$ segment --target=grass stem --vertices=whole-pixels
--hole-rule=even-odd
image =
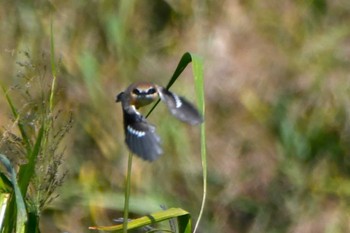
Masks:
[[[49,103],[49,109],[51,115],[53,111],[53,109],[54,96],[56,81],[56,74],[55,55],[54,39],[53,28],[53,23],[51,19],[50,37],[50,54],[51,66],[51,70],[53,78],[51,86],[51,89]]]
[[[132,162],[133,154],[130,152],[129,151],[128,162],[127,173],[125,185],[125,197],[124,204],[123,229],[123,233],[127,233],[128,222],[129,216],[129,202],[131,181],[131,176]]]

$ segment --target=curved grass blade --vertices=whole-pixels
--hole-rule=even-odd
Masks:
[[[166,87],[166,89],[170,89],[170,88],[178,78],[187,66],[192,60],[192,57],[190,53],[186,52],[182,57],[174,73],[168,83]],[[156,107],[160,101],[159,99],[152,107],[146,116],[146,118],[151,114]]]
[[[165,210],[147,215],[133,220],[128,222],[128,226],[127,230],[129,230],[143,227],[148,225],[167,220],[174,218],[178,218],[178,226],[180,231],[179,232],[187,233],[191,233],[191,218],[190,213],[180,208],[171,208],[166,210]],[[117,224],[119,225],[109,226],[99,226],[89,227],[89,229],[93,230],[114,231],[118,232],[122,232],[123,228],[123,224]]]
[[[195,84],[196,94],[200,111],[205,120],[205,105],[204,84],[204,70],[203,61],[201,57],[192,54],[192,67]],[[207,167],[206,144],[206,140],[205,121],[201,125],[201,160],[202,164],[203,182],[203,188],[202,201],[200,210],[199,215],[196,222],[195,227],[193,232],[195,233],[198,228],[201,219],[204,211],[205,204],[207,192]]]
[[[190,62],[191,64],[192,59],[192,55],[188,52],[186,52],[182,57],[173,75],[169,81],[166,87],[166,89],[168,89],[174,84],[177,79],[185,69]]]
[[[16,175],[16,174],[10,162],[7,158],[7,157],[1,154],[0,155],[0,162],[3,164],[10,176],[10,180],[13,186],[15,197],[17,209],[16,229],[16,233],[24,233],[26,229],[27,218],[27,214],[25,205],[23,197],[17,182]]]

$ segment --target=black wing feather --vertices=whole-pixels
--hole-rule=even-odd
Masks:
[[[124,110],[124,123],[125,137],[125,141],[129,149],[135,154],[144,159],[149,161],[153,161],[159,157],[162,153],[162,149],[160,144],[160,140],[159,136],[155,133],[155,127],[148,123],[144,117],[137,112],[132,112]]]
[[[161,100],[166,104],[168,108],[172,115],[173,115],[180,120],[189,124],[194,125],[199,124],[203,122],[203,118],[196,108],[189,102],[184,98],[175,94],[164,88],[160,88],[159,92]]]

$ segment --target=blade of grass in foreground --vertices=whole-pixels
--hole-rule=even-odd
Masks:
[[[18,177],[19,181],[19,185],[21,190],[24,195],[25,193],[26,195],[28,186],[33,175],[34,175],[37,158],[40,152],[41,145],[43,137],[44,129],[44,128],[43,124],[38,133],[38,134],[34,147],[30,154],[28,158],[28,163],[21,166]]]
[[[192,60],[192,57],[190,53],[186,52],[182,57],[174,73],[168,83],[166,87],[166,89],[169,89],[174,83],[178,78],[187,66]],[[152,107],[146,116],[146,118],[151,114],[158,104],[159,104],[160,100],[158,100]]]
[[[27,219],[27,214],[22,194],[18,185],[16,178],[16,174],[10,162],[7,158],[7,157],[1,154],[0,155],[0,162],[3,164],[10,176],[10,180],[13,186],[15,197],[17,209],[16,231],[16,233],[24,233],[25,231]]]
[[[180,208],[171,208],[166,210],[150,214],[133,220],[128,223],[128,230],[134,229],[142,227],[159,222],[160,222],[171,219],[172,218],[178,218],[179,230],[179,232],[184,233],[191,233],[191,218],[190,214],[186,211]],[[122,232],[123,228],[123,224],[118,224],[120,225],[108,226],[101,226],[89,227],[89,229],[96,230],[111,231]]]
[[[192,67],[195,84],[196,94],[200,111],[205,120],[205,105],[204,84],[204,74],[203,59],[198,56],[192,54]],[[202,164],[203,182],[203,188],[202,201],[200,210],[198,218],[196,222],[195,227],[193,232],[195,233],[198,228],[201,219],[203,214],[206,199],[207,189],[207,171],[206,140],[205,125],[205,121],[201,125],[201,160]]]

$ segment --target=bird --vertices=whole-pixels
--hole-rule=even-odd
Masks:
[[[139,108],[146,106],[159,99],[164,102],[171,114],[180,120],[188,124],[193,125],[201,124],[204,120],[202,116],[196,108],[187,100],[183,97],[176,94],[163,87],[151,82],[135,82],[128,86],[125,91],[122,92],[117,95],[115,101],[121,103],[123,114],[125,142],[130,151],[143,159],[151,162],[157,159],[163,152],[161,145],[161,141],[159,136],[156,132],[156,127],[152,124],[148,122],[146,118],[139,112]]]

